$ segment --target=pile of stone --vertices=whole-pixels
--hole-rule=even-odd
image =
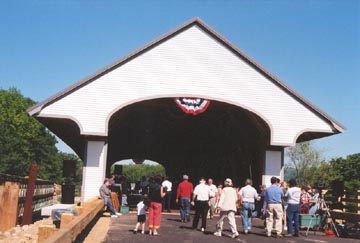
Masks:
[[[0,232],[0,243],[37,243],[38,241],[38,230],[40,225],[52,225],[53,223],[51,219],[52,218],[46,218],[36,222],[33,224],[21,226],[19,225],[16,226],[11,229],[4,232]]]

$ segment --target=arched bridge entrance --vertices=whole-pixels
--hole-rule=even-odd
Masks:
[[[235,179],[244,179],[248,177],[256,178],[258,183],[261,183],[263,167],[263,160],[265,148],[269,146],[270,136],[270,130],[268,126],[260,117],[245,109],[227,103],[211,100],[206,111],[198,115],[186,114],[176,105],[173,98],[163,98],[143,101],[125,107],[113,114],[109,122],[107,172],[112,163],[120,160],[132,158],[144,158],[159,162],[164,166],[170,177],[175,178],[180,178],[182,173],[189,173],[192,177],[209,176],[215,179],[222,180],[226,177],[231,177]]]

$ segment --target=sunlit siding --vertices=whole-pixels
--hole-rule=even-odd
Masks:
[[[320,118],[240,58],[197,26],[194,26],[171,38],[83,87],[55,102],[41,111],[40,116],[62,116],[71,117],[81,123],[81,134],[100,134],[107,135],[107,122],[112,113],[124,106],[142,100],[161,97],[168,97],[187,96],[202,97],[227,102],[250,110],[264,119],[271,128],[271,144],[276,145],[291,145],[302,131],[316,131],[331,132],[330,126]]]
[[[96,196],[99,196],[99,189],[103,182],[105,173],[105,169],[106,151],[107,147],[104,142],[100,141],[89,141],[87,145],[86,164],[83,168],[83,173],[82,194],[81,192],[83,202]]]

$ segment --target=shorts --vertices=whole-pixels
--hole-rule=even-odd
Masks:
[[[143,215],[138,215],[137,220],[137,222],[144,223],[146,220],[146,215],[145,214]]]

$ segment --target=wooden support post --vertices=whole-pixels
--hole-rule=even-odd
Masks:
[[[18,214],[18,205],[19,189],[19,185],[18,183],[6,181],[4,185],[0,185],[0,232],[3,232],[16,226]]]
[[[358,190],[357,193],[357,214],[360,214],[360,190]]]
[[[26,198],[25,202],[24,211],[23,217],[21,225],[28,225],[32,223],[32,213],[33,215],[32,204],[35,187],[36,179],[37,175],[38,165],[34,163],[31,167],[29,176],[27,189],[26,194]]]
[[[118,198],[118,194],[114,192],[111,192],[111,199],[113,207],[117,213],[118,212],[120,211],[120,206]]]
[[[61,216],[60,230],[62,228],[74,219],[74,215],[71,213],[63,213]]]
[[[77,211],[78,215],[81,215],[82,214],[84,210],[82,206],[76,206],[75,209]]]
[[[40,225],[38,231],[38,243],[42,243],[43,242],[47,239],[57,230],[55,225],[53,224],[49,225]]]

